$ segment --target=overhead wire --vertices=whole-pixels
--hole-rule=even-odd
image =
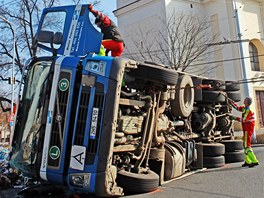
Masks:
[[[243,57],[231,59],[229,59],[221,61],[215,61],[215,63],[225,62],[230,61],[241,60],[253,57],[251,56],[247,57]],[[248,31],[250,29],[256,26],[259,22],[256,22],[256,23],[248,27],[240,33],[241,35],[241,36],[245,37],[245,34],[244,33]],[[208,72],[209,71],[210,71],[219,67],[220,66],[224,66],[222,65],[216,65],[216,66],[200,74],[201,75],[202,75]],[[245,0],[245,1],[241,3],[244,5],[245,5],[245,3],[249,0]],[[242,10],[242,6],[240,6],[237,10],[237,13],[241,8]],[[237,34],[236,37],[235,37],[231,40],[237,39],[235,38],[239,38],[239,37]],[[257,56],[259,57],[264,56],[263,54],[259,55]],[[261,7],[264,8],[264,6],[257,5],[259,6],[257,7]],[[255,34],[255,33],[251,33],[250,35]],[[258,33],[262,32],[261,31],[257,32],[256,33]],[[263,18],[259,19],[262,20],[262,19]],[[247,35],[249,35],[248,33]],[[254,57],[256,57],[255,55]]]
[[[200,66],[204,66],[209,64],[220,63],[232,61],[247,59],[253,57],[251,56],[247,57],[243,57],[228,59],[216,61],[214,61],[203,63],[189,65],[188,67]],[[126,53],[127,54],[133,55],[134,54],[150,53],[161,52],[163,51],[164,53],[164,50],[151,50],[153,51],[142,52]],[[255,23],[255,24],[248,27],[241,33],[242,35],[247,31],[251,29],[257,25],[257,23]],[[218,65],[210,69],[210,71],[218,67],[222,66],[224,65]],[[231,18],[235,18],[235,16],[233,17],[222,18],[221,20],[226,20]],[[241,6],[238,7],[237,10],[238,11],[243,8],[242,4]],[[243,5],[249,0],[245,0],[246,1],[242,2]],[[231,2],[221,1],[224,3],[233,3]],[[262,55],[258,55],[258,57],[264,56],[264,54],[260,54]],[[238,38],[238,35],[236,35],[233,40],[236,38]],[[203,74],[209,71],[207,70],[206,72],[200,73]],[[259,4],[259,7],[264,7],[264,6],[260,6]],[[211,23],[213,21],[212,19]],[[217,52],[219,50],[218,48]],[[213,53],[212,51],[211,53]]]

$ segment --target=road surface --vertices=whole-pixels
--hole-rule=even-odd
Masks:
[[[190,198],[253,198],[260,198],[264,197],[264,147],[255,147],[253,149],[260,162],[260,165],[256,167],[250,168],[244,167],[246,168],[241,167],[241,163],[227,164],[223,167],[218,169],[212,169],[201,172],[187,177],[179,180],[174,181],[163,186],[155,192],[147,194],[141,195],[131,196],[134,198],[146,197],[151,198],[175,198],[179,197]]]
[[[256,198],[260,198],[264,197],[264,147],[253,147],[254,151],[260,162],[259,166],[251,168],[242,168],[241,165],[243,163],[226,164],[224,167],[216,169],[210,169],[176,180],[164,185],[154,192],[146,194],[132,195],[128,195],[124,197],[131,198],[141,198],[145,197],[150,198],[182,198],[180,197],[189,198]],[[0,191],[0,198],[10,198],[16,196],[15,190],[8,189]],[[95,197],[90,195],[84,197]]]

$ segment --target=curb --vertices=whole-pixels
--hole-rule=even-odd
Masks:
[[[264,147],[264,144],[252,144],[252,147]]]
[[[193,171],[187,172],[180,176],[175,178],[168,181],[165,181],[161,184],[163,185],[171,182],[174,181],[185,178],[186,177],[190,176],[197,173],[203,172],[207,170],[207,168],[201,168],[203,169],[198,169]]]

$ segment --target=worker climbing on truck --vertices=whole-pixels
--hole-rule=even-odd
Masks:
[[[252,103],[252,98],[248,97],[247,96],[244,100],[244,106],[239,106],[233,101],[229,99],[230,102],[233,107],[237,110],[242,112],[242,117],[240,118],[241,117],[230,116],[230,120],[235,120],[241,122],[242,122],[243,136],[243,141],[245,156],[245,163],[241,166],[246,167],[253,167],[257,165],[259,165],[259,163],[252,149],[251,144],[251,139],[254,132],[255,122],[254,113],[251,109],[250,106]]]
[[[96,17],[95,22],[96,25],[100,28],[102,33],[103,33],[103,37],[102,44],[106,50],[106,55],[107,53],[107,52],[111,51],[111,55],[114,57],[119,57],[122,55],[124,48],[124,42],[120,33],[115,23],[105,15],[98,11],[94,10],[92,4],[89,4],[88,7],[91,13]]]

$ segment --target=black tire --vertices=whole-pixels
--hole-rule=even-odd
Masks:
[[[203,145],[203,156],[207,156],[212,157],[221,155],[225,154],[225,146],[223,144],[217,143],[205,143],[201,144]]]
[[[208,157],[204,157],[203,160],[203,166],[207,168],[216,168],[221,167],[225,165],[225,157],[221,155],[222,156]]]
[[[176,87],[176,90],[175,99],[171,101],[171,106],[173,115],[176,116],[188,117],[191,113],[193,109],[194,99],[194,95],[193,82],[191,77],[187,75],[184,75],[179,77],[178,83]]]
[[[227,92],[226,92],[228,97],[234,101],[237,102],[241,101],[241,93],[238,91],[231,91],[233,92],[229,91]]]
[[[241,151],[237,151],[229,152],[225,153],[224,158],[225,156],[225,162],[227,163],[231,163],[240,162],[244,161],[244,152],[242,149]]]
[[[213,87],[209,90],[216,91],[220,91],[221,89],[221,91],[226,89],[225,84],[225,82],[220,80],[210,79],[204,79],[202,82],[203,85],[210,85]]]
[[[117,177],[117,182],[118,186],[121,186],[125,191],[139,193],[145,193],[153,191],[157,189],[159,185],[159,176],[154,172],[150,170],[149,170],[144,174],[145,173],[138,174],[129,172],[122,170],[118,172]]]
[[[212,103],[218,103],[225,102],[226,99],[225,98],[219,91],[211,91],[203,90],[202,94],[203,102]]]
[[[239,91],[240,89],[240,84],[236,83],[238,82],[232,81],[227,81],[225,82],[226,84],[226,89],[224,90],[229,91]]]
[[[224,140],[219,143],[221,143],[225,145],[225,153],[234,151],[238,150],[242,150],[243,148],[243,141],[241,140]]]
[[[146,80],[153,82],[159,83],[163,85],[176,85],[178,80],[178,74],[175,70],[171,69],[170,69],[156,65],[155,65],[143,63],[141,64],[139,64],[137,69],[134,69],[129,72],[129,76],[130,75],[136,78]]]

